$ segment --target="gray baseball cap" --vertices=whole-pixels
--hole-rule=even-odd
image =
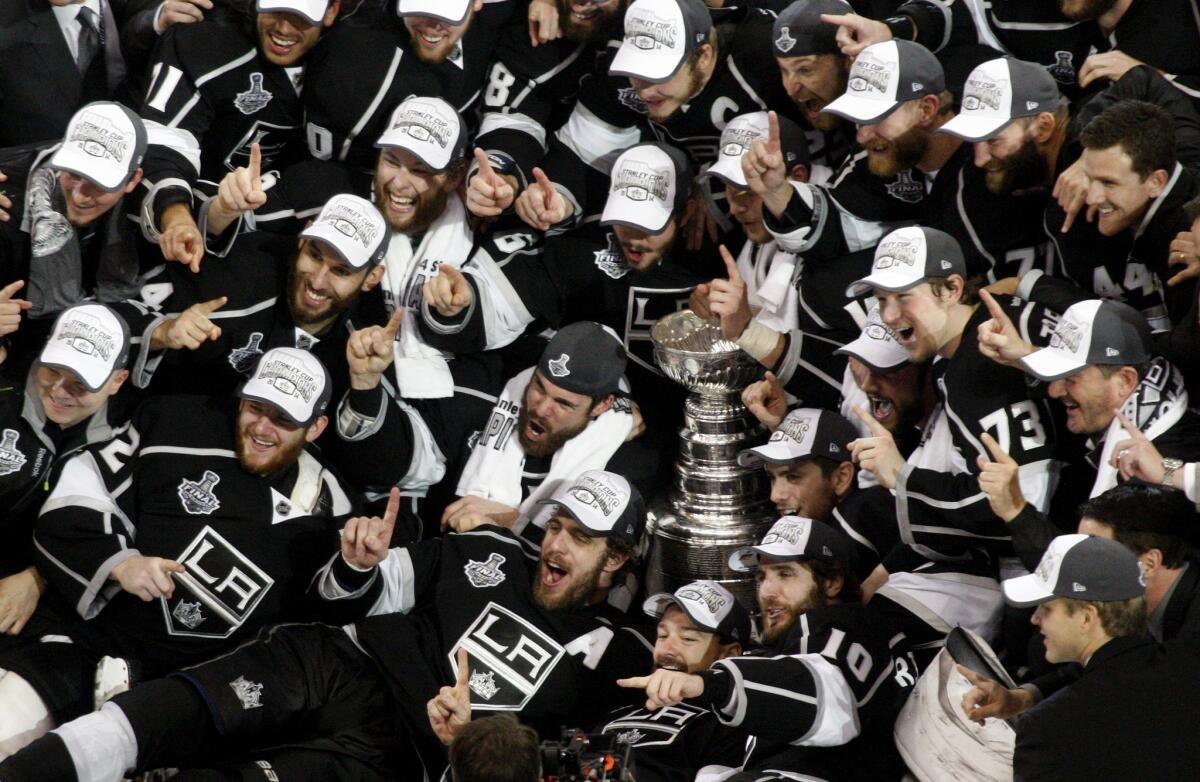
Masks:
[[[549,499],[541,500],[538,504],[553,504],[576,520],[591,537],[614,536],[632,545],[637,545],[644,528],[645,506],[639,491],[622,476],[602,470],[587,470],[573,480],[564,481]]]
[[[920,226],[910,226],[893,231],[883,238],[876,249],[871,274],[847,287],[846,296],[852,298],[869,293],[875,288],[897,293],[908,290],[931,278],[946,278],[954,274],[966,277],[967,273],[965,257],[957,240],[941,230]]]
[[[1143,364],[1153,356],[1153,345],[1150,329],[1143,316],[1127,304],[1110,300],[1092,299],[1077,303],[1067,308],[1056,325],[1048,346],[1021,358],[1020,362],[1026,371],[1047,382],[1070,376],[1092,365],[1122,366]]]
[[[592,321],[580,321],[565,326],[552,338],[540,357],[538,368],[544,377],[552,383],[570,392],[595,396],[617,393],[628,360],[623,344],[611,329]]]
[[[728,589],[716,581],[702,580],[689,583],[671,593],[657,593],[646,599],[643,604],[644,613],[656,619],[660,619],[670,605],[679,607],[693,624],[700,629],[716,634],[725,641],[737,641],[745,644],[750,640],[751,620],[749,613]]]
[[[945,79],[942,65],[930,51],[920,44],[903,40],[890,40],[868,46],[859,54],[850,70],[846,92],[823,109],[857,124],[872,124],[880,121],[905,102],[918,99],[926,95],[939,95],[945,88]]]
[[[1087,601],[1107,602],[1128,600],[1143,595],[1145,590],[1145,577],[1136,555],[1122,544],[1110,539],[1080,534],[1058,536],[1051,542],[1034,573],[1006,580],[1002,584],[1003,595],[1010,604],[1020,607],[1035,606],[1058,597]]]
[[[656,84],[670,81],[691,53],[706,41],[712,25],[710,13],[703,0],[635,0],[624,13],[624,38],[609,68],[609,74],[616,76],[625,76]]]
[[[742,158],[755,140],[767,141],[769,137],[769,115],[765,110],[736,116],[722,131],[717,161],[704,172],[702,176],[714,176],[733,187],[745,189],[748,185],[742,167]],[[808,166],[810,161],[807,136],[800,126],[785,116],[778,116],[781,153],[784,157],[784,167],[789,173],[793,167],[800,164]]]
[[[784,516],[775,522],[759,544],[735,550],[730,556],[728,563],[731,569],[740,572],[748,572],[758,568],[762,556],[774,561],[795,561],[811,559],[847,566],[852,562],[853,552],[847,539],[840,531],[829,525],[809,518],[794,516]]]
[[[738,464],[743,467],[754,468],[765,464],[790,464],[815,457],[824,457],[836,462],[851,460],[849,444],[860,436],[858,430],[842,416],[832,411],[815,408],[797,408],[787,414],[773,433],[766,444],[741,451],[738,455]]]
[[[867,319],[858,338],[835,351],[836,354],[853,356],[876,372],[887,373],[908,363],[910,359],[906,351],[896,340],[894,332],[882,321],[879,305],[870,307]]]
[[[972,142],[982,141],[995,137],[1017,118],[1055,111],[1063,101],[1055,80],[1043,66],[1009,57],[1003,57],[984,62],[972,70],[965,83],[960,112],[938,130]]]

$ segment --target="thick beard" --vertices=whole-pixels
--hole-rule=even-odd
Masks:
[[[520,444],[528,457],[540,458],[549,456],[555,453],[568,441],[576,436],[584,430],[590,421],[586,419],[578,426],[549,433],[539,442],[529,442],[525,436],[526,426],[529,419],[528,408],[523,405],[519,414],[518,426],[518,437]]]
[[[1068,0],[1059,0],[1060,12],[1066,17],[1074,21],[1094,20],[1111,10],[1116,4],[1117,0],[1083,0],[1077,3],[1073,3]]]
[[[598,587],[606,560],[602,556],[591,570],[581,572],[577,570],[571,574],[575,583],[569,590],[552,598],[540,578],[540,562],[535,574],[535,581],[533,589],[533,597],[536,604],[543,610],[568,612],[577,610],[587,606],[591,597]]]
[[[996,194],[1006,195],[1018,191],[1024,191],[1036,188],[1044,188],[1047,169],[1046,161],[1032,139],[1026,139],[1006,163],[1004,168],[994,173],[1000,176],[992,176],[993,172],[988,172],[986,183],[989,191]]]
[[[294,260],[288,274],[288,308],[294,323],[299,326],[321,323],[335,318],[349,308],[352,299],[341,299],[334,293],[330,292],[330,307],[319,315],[310,314],[300,310],[299,301],[301,300],[303,283],[296,273]]]
[[[601,12],[587,24],[576,22],[571,16],[571,0],[558,0],[557,4],[561,30],[564,38],[576,44],[586,44],[597,43],[614,36],[615,32],[614,20],[618,17],[618,13]]]
[[[388,219],[388,213],[384,207],[387,195],[382,183],[375,182],[375,199],[380,211],[388,221],[389,229],[410,236],[415,236],[424,232],[445,210],[449,195],[445,190],[438,186],[433,187],[423,195],[418,196],[416,203],[416,210],[411,218],[406,224],[398,225]]]
[[[787,633],[801,615],[820,606],[822,602],[820,596],[819,588],[815,583],[809,593],[797,604],[786,606],[786,610],[793,615],[793,620],[786,624],[763,631],[763,645],[770,645],[775,643]],[[765,615],[765,610],[760,604],[760,609]]]
[[[924,154],[928,145],[928,140],[923,131],[919,128],[914,127],[891,142],[890,153],[885,159],[878,156],[869,156],[869,169],[871,173],[879,177],[886,178],[894,177],[902,171],[913,168],[920,160]]]
[[[236,454],[240,464],[247,472],[260,476],[267,476],[289,467],[296,462],[305,445],[303,437],[294,443],[281,447],[274,457],[264,464],[253,464],[248,461],[249,453],[249,434],[243,430],[239,430],[235,436]]]

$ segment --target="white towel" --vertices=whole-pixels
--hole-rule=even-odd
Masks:
[[[794,283],[798,259],[796,255],[782,250],[775,241],[760,245],[749,241],[745,244],[737,260],[737,266],[747,288],[747,297],[752,311],[756,313],[754,319],[777,332],[786,333],[796,328],[798,320],[799,295]]]

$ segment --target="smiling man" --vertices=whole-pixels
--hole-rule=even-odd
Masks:
[[[348,495],[316,452],[306,448],[324,431],[330,388],[326,371],[311,354],[285,347],[266,352],[238,397],[157,396],[140,405],[130,425],[109,443],[90,447],[65,464],[34,528],[38,567],[49,583],[53,600],[45,601],[24,629],[24,644],[14,645],[0,661],[7,674],[0,682],[1,713],[26,715],[26,722],[7,721],[6,755],[54,724],[89,711],[112,692],[106,678],[94,694],[91,685],[98,661],[105,656],[120,658],[118,682],[142,675],[154,676],[225,650],[266,624],[311,617],[304,595],[314,574],[336,546],[336,522],[352,509]],[[64,344],[54,346],[47,359],[53,367],[90,337],[97,355],[110,350],[99,327],[88,330],[66,323]],[[103,373],[102,362],[93,360],[84,377]],[[65,637],[72,643],[42,643],[43,637]]]
[[[91,756],[84,779],[119,779],[123,769],[170,766],[219,770],[227,776],[277,769],[280,776],[376,780],[436,776],[445,764],[444,750],[430,728],[426,705],[445,683],[454,682],[464,658],[471,671],[467,679],[477,710],[510,712],[540,730],[556,733],[565,719],[593,721],[628,698],[613,682],[650,667],[650,645],[603,605],[612,578],[630,563],[645,522],[641,497],[623,478],[604,471],[586,471],[546,498],[552,521],[539,556],[533,558],[509,531],[492,526],[389,550],[387,544],[399,499],[395,492],[383,518],[353,518],[344,530],[342,554],[336,554],[314,584],[323,599],[367,617],[344,627],[295,624],[273,630],[232,654],[140,686],[0,766],[6,781],[36,778],[50,768],[64,780],[76,778],[73,757]],[[281,730],[297,738],[286,749],[275,746]],[[426,752],[423,765],[412,753],[413,744]]]

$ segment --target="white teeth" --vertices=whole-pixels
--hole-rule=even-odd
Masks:
[[[289,47],[297,43],[297,39],[286,38],[273,34],[269,36],[272,42],[281,47]]]
[[[275,444],[269,441],[263,440],[257,437],[251,436],[252,441],[256,444],[262,446],[266,447],[270,447]]]
[[[389,200],[396,208],[406,208],[410,207],[415,203],[415,199],[408,197],[403,197],[389,194]]]
[[[432,45],[436,45],[441,43],[445,39],[446,35],[433,35],[425,33],[421,33],[420,36],[424,41]]]

